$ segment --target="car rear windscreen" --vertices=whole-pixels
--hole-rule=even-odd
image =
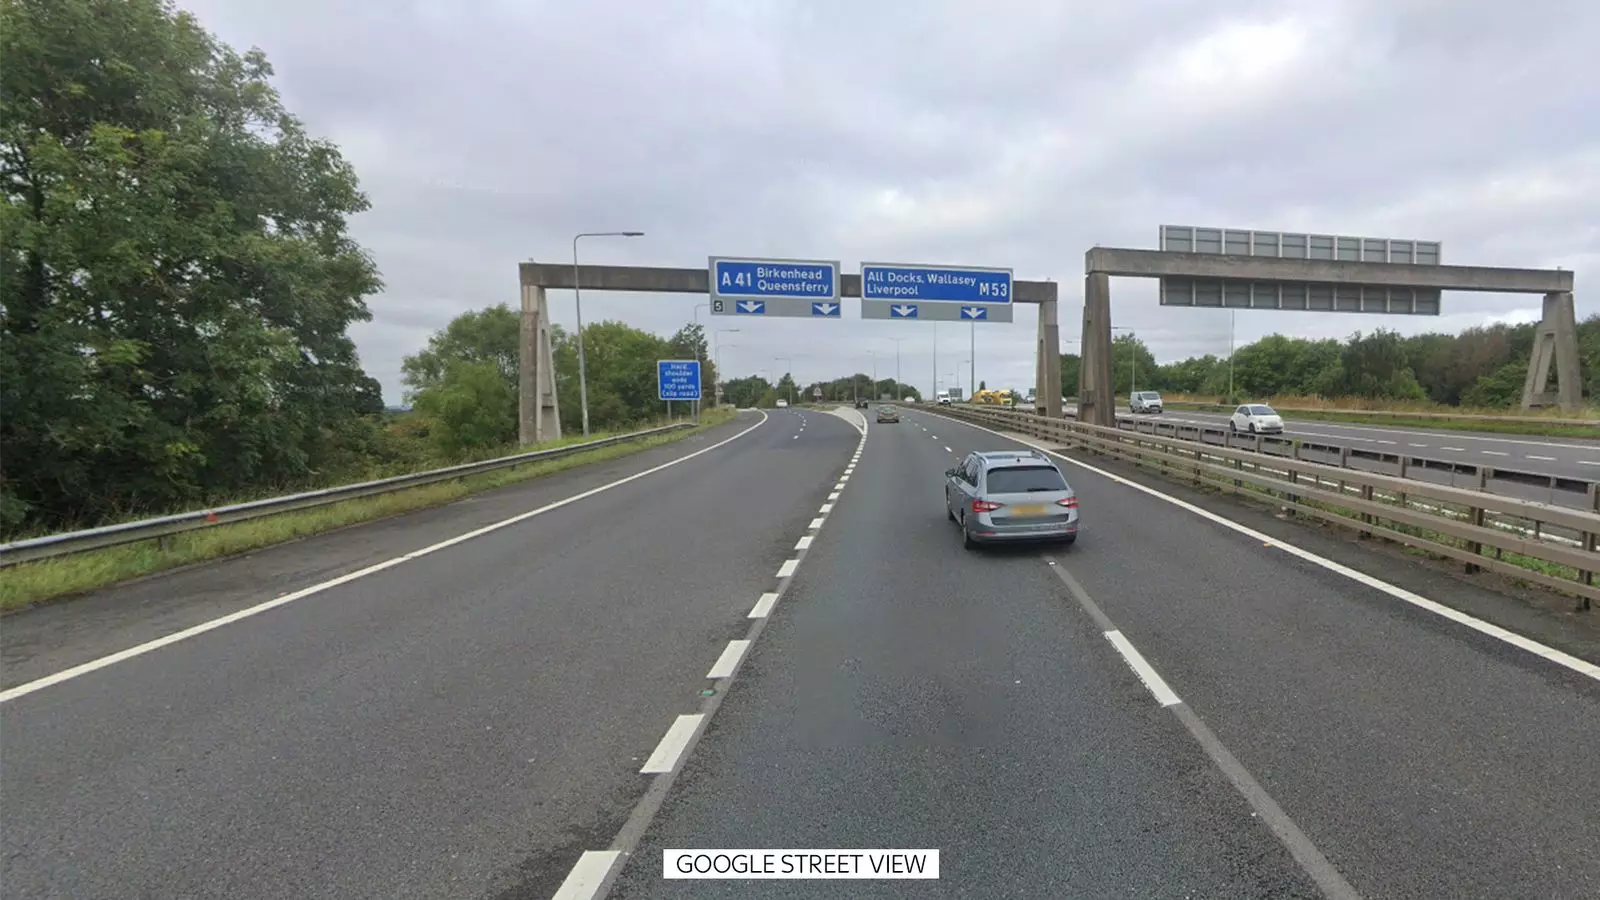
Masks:
[[[997,494],[1065,490],[1067,486],[1061,474],[1056,469],[1046,466],[1030,466],[1028,467],[1008,467],[991,470],[987,477],[987,492]]]

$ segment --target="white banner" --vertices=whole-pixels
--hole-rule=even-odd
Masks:
[[[784,880],[788,879],[869,880],[939,879],[939,851],[935,849],[713,849],[697,850],[665,849],[663,853],[663,877],[668,879]]]

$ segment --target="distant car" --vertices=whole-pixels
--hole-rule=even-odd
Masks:
[[[854,404],[855,408],[860,409],[865,409],[869,408],[869,401],[864,398],[858,398]]]
[[[1059,468],[1038,450],[975,452],[968,455],[962,463],[946,472],[945,496],[947,516],[961,526],[964,547],[971,549],[981,544],[1026,541],[1056,541],[1067,544],[1075,542],[1080,526],[1079,500]]]
[[[876,419],[877,423],[898,423],[900,419],[898,410],[892,406],[881,406],[877,408]]]
[[[1246,432],[1252,434],[1274,433],[1281,434],[1284,430],[1284,424],[1280,415],[1270,407],[1263,404],[1245,404],[1239,406],[1231,416],[1229,424],[1231,433]]]
[[[1158,414],[1163,412],[1163,401],[1158,392],[1151,391],[1133,392],[1130,398],[1130,411],[1135,414],[1142,413],[1154,413]]]
[[[788,402],[784,399],[778,399],[775,404],[776,408],[784,408],[788,407]]]

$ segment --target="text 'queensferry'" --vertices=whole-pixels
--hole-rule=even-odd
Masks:
[[[663,876],[668,879],[939,879],[939,851],[935,849],[909,850],[881,849],[842,850],[808,849],[745,849],[689,850],[665,849],[663,853]]]
[[[771,294],[832,296],[834,292],[834,281],[832,269],[822,266],[791,266],[781,267],[757,265],[745,270],[722,270],[719,284],[721,288],[754,288],[762,294]]]

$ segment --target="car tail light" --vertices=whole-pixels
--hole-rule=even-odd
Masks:
[[[1000,508],[1005,504],[982,500],[974,500],[972,506],[974,513],[982,513],[991,512]]]
[[[1074,509],[1078,508],[1078,499],[1074,496],[1070,496],[1057,501],[1057,504],[1070,509]]]

